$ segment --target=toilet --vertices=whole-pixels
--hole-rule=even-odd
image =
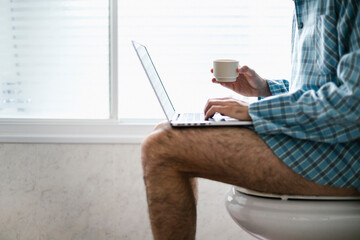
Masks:
[[[322,239],[331,240],[360,240],[360,197],[341,197],[297,196],[279,195],[262,193],[238,187],[232,187],[226,198],[226,206],[229,213],[235,222],[244,230],[256,238],[260,239],[279,240],[324,240]]]

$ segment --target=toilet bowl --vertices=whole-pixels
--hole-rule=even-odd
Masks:
[[[324,239],[329,240],[333,239],[346,240],[360,240],[360,197],[323,197],[293,196],[266,194],[238,187],[232,187],[226,198],[226,206],[229,213],[235,222],[243,229],[258,239],[285,240],[305,240],[309,239],[314,240],[320,240]]]

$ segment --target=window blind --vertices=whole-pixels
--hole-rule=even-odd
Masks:
[[[151,1],[143,0],[134,1],[130,0],[121,0],[119,4],[118,28],[119,40],[119,112],[123,118],[163,118],[164,116],[151,88],[131,46],[130,41],[135,40],[147,46],[151,56],[174,104],[176,110],[187,111],[197,111],[202,110],[208,98],[235,95],[229,91],[211,83],[212,76],[210,72],[213,60],[226,58],[239,60],[241,65],[247,65],[257,71],[264,78],[290,78],[291,29],[293,8],[293,1],[276,0],[272,1],[262,0],[224,0],[220,1],[212,0],[184,0],[178,1],[156,0]]]
[[[100,119],[109,117],[109,1],[105,0],[1,0],[0,6],[0,118],[37,118]]]

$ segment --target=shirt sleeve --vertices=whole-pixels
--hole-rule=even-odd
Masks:
[[[281,94],[286,93],[289,91],[289,81],[283,79],[281,80],[266,80],[268,84],[270,91],[273,96]]]
[[[358,139],[360,142],[360,23],[360,15],[358,12],[350,22],[352,27],[351,35],[346,45],[349,46],[347,53],[341,56],[337,65],[336,73],[331,81],[325,80],[330,75],[321,75],[324,79],[325,83],[317,90],[308,90],[300,89],[294,92],[269,97],[249,105],[249,114],[253,120],[255,131],[260,134],[285,134],[295,138],[304,139],[320,142],[333,143],[337,143],[350,141]],[[273,90],[275,94],[278,94],[278,90]]]

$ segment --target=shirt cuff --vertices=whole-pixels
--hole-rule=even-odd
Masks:
[[[287,80],[281,79],[283,80],[266,80],[269,86],[270,92],[272,93],[272,97],[273,96],[289,92],[289,82]]]
[[[267,82],[272,96],[278,95],[280,94],[287,93],[289,90],[289,83],[288,81],[283,79],[281,80],[270,80],[266,79],[266,83]],[[265,98],[266,97],[258,97],[258,100],[261,100]]]

